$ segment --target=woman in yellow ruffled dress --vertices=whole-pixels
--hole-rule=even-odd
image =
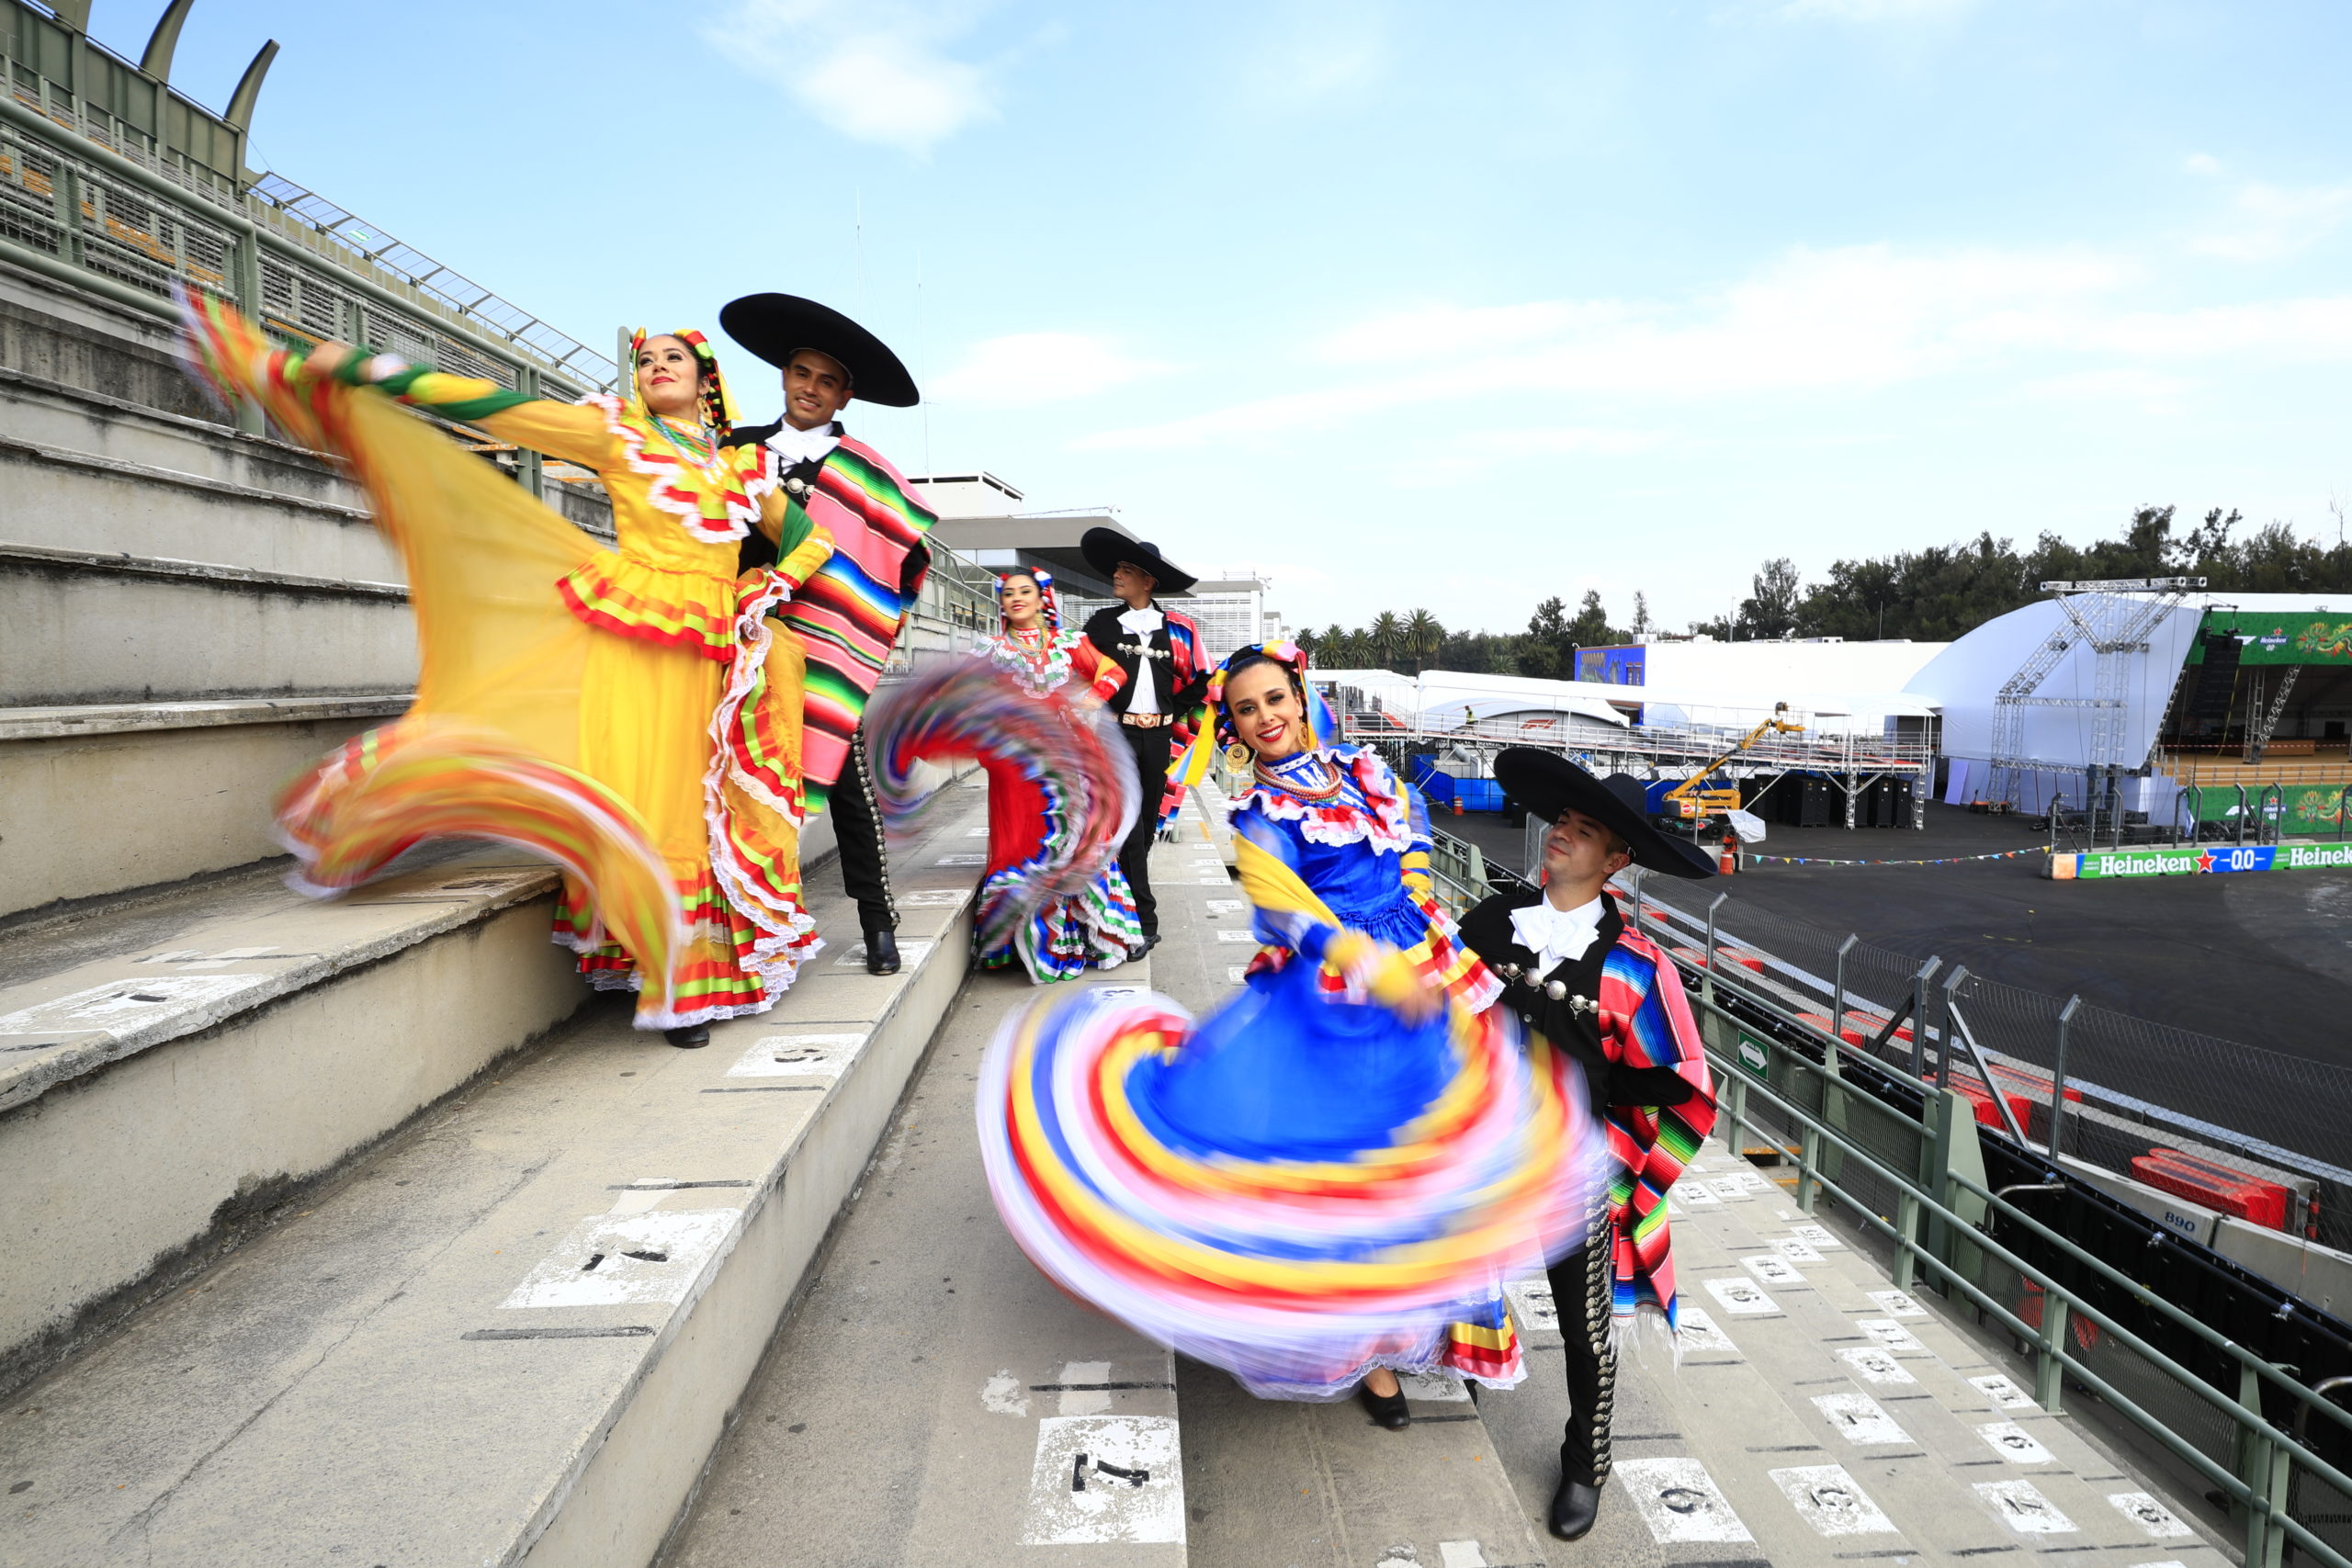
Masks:
[[[709,1021],[764,1010],[820,944],[800,897],[802,648],[771,615],[831,554],[831,538],[784,494],[769,448],[725,445],[734,415],[712,349],[697,332],[636,338],[633,394],[560,404],[330,343],[303,355],[275,349],[224,305],[190,302],[188,344],[199,370],[225,391],[256,398],[291,435],[343,457],[370,491],[379,525],[403,551],[424,660],[417,702],[407,716],[342,748],[280,797],[278,821],[315,892],[355,886],[418,839],[452,833],[499,838],[550,854],[567,870],[555,931],[597,988],[641,990],[637,1021],[683,1046],[707,1043]],[[618,550],[604,547],[394,400],[594,471],[611,498]],[[777,565],[738,575],[739,543],[755,526],[777,544]]]

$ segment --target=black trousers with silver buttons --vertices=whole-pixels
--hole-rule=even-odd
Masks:
[[[1611,1433],[1616,1363],[1612,1329],[1614,1271],[1611,1223],[1604,1209],[1589,1232],[1589,1240],[1555,1263],[1547,1272],[1564,1344],[1564,1359],[1570,1409],[1561,1451],[1563,1479],[1599,1486],[1607,1481],[1611,1463]]]

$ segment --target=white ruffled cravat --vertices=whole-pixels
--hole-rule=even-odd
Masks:
[[[775,433],[767,437],[764,444],[781,458],[785,468],[824,457],[838,445],[841,438],[840,426],[834,423],[829,423],[808,430],[799,429],[787,423],[782,423]]]
[[[1606,907],[1604,898],[1597,897],[1584,905],[1566,910],[1556,909],[1546,897],[1511,912],[1511,925],[1520,943],[1537,954],[1536,976],[1546,974],[1560,962],[1580,959],[1596,938]]]

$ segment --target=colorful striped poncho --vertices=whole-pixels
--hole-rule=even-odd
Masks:
[[[805,726],[801,759],[805,809],[810,816],[821,809],[848,760],[848,750],[914,595],[902,591],[906,560],[937,520],[895,468],[874,449],[844,436],[826,457],[805,502],[810,520],[831,535],[834,553],[775,615],[798,632],[806,649]]]

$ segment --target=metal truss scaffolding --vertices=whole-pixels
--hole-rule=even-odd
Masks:
[[[2118,769],[2137,769],[2145,758],[2125,756],[2132,660],[2149,652],[2148,634],[2180,602],[2184,593],[2205,584],[2202,577],[2041,583],[2041,590],[2055,593],[2064,618],[1999,689],[1994,702],[1988,796],[2014,807],[2029,804],[2021,799],[2028,773],[2045,768],[2078,766],[2075,761],[2051,762],[2028,754],[2025,711],[2032,706],[2088,710],[2092,722],[2086,761],[2110,778]],[[2063,660],[2086,642],[2096,654],[2092,695],[2038,696],[2039,688]]]

